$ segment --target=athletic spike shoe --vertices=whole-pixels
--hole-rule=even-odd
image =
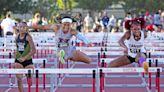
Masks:
[[[63,65],[65,62],[65,58],[64,60],[65,55],[65,51],[64,50],[60,50],[58,54],[59,58],[59,60]]]
[[[148,74],[149,70],[149,66],[148,62],[143,62],[143,66],[145,74]]]

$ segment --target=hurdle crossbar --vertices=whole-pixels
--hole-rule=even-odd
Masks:
[[[5,64],[14,63],[15,61],[15,59],[13,58],[9,59],[0,59],[0,64]],[[45,58],[40,58],[38,59],[32,59],[32,60],[34,64],[38,64],[43,63],[44,60],[46,64],[47,63],[47,59]]]
[[[103,73],[140,73],[145,72],[143,68],[137,68],[129,67],[127,68],[99,68],[99,70],[102,69]],[[160,72],[162,72],[162,68],[160,67],[151,67],[150,69],[149,67],[149,72],[157,72],[157,69],[160,69]]]
[[[148,63],[150,59],[152,62],[152,63],[156,63],[155,62],[156,59],[159,64],[164,64],[164,58],[147,58],[146,60]],[[113,60],[118,58],[100,58],[100,62],[102,62],[102,61],[106,63],[109,63]]]
[[[38,73],[51,74],[68,74],[66,73],[71,74],[92,74],[94,69],[95,71],[96,69],[95,68],[87,69],[78,69],[80,68],[72,69],[49,69],[45,68],[47,69],[41,68],[33,70],[36,71],[37,70],[40,72]]]
[[[0,74],[27,74],[29,70],[32,72],[30,73],[34,73],[33,70],[34,69],[0,69]]]
[[[144,72],[144,69],[142,68],[137,68],[127,67],[129,68],[96,68],[82,69],[78,68],[70,69],[53,69],[49,68],[43,69],[45,68],[27,69],[0,69],[0,74],[24,74],[28,73],[29,70],[31,70],[31,73],[36,73],[36,71],[37,69],[40,75],[40,73],[43,74],[41,73],[48,74],[92,74],[93,72],[93,70],[99,70],[97,71],[98,73],[100,69],[102,69],[103,73],[137,73]],[[160,72],[162,72],[162,67],[151,67],[150,69],[149,67],[149,72],[157,72],[157,69],[160,69]]]

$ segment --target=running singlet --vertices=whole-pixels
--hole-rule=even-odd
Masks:
[[[31,50],[31,48],[28,41],[27,42],[26,38],[28,35],[28,33],[26,33],[23,39],[20,39],[20,35],[19,34],[17,39],[16,37],[16,48],[17,46],[16,55],[16,59],[20,59],[18,58],[23,57],[27,55]],[[27,61],[28,60],[32,58],[33,57],[28,57]]]
[[[144,33],[145,32],[141,31],[141,36],[140,40],[136,41],[134,38],[134,36],[132,32],[131,33],[130,39],[128,40],[127,40],[128,54],[130,56],[134,58],[135,58],[138,52],[143,53],[147,52],[146,51],[144,47]]]
[[[57,31],[56,35],[57,45],[59,48],[64,47],[68,47],[69,46],[69,42],[72,37],[73,36],[69,33],[71,32],[69,32],[65,34],[64,34],[62,30],[58,30],[60,31]]]

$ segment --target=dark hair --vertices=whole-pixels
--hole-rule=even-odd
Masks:
[[[22,24],[26,25],[27,27],[27,23],[25,22],[21,22],[16,25],[19,26]]]
[[[65,16],[61,19],[68,18],[73,19],[69,16]]]
[[[6,17],[11,17],[11,15],[12,14],[8,13],[7,12]]]
[[[19,22],[26,25],[28,24],[25,22]]]
[[[125,14],[130,15],[131,15],[131,12],[128,12]]]
[[[157,14],[159,14],[158,10],[156,13]]]
[[[132,24],[140,24],[142,30],[145,26],[145,22],[144,18],[135,18],[131,20],[127,20],[125,23],[125,28],[129,30],[130,30]]]

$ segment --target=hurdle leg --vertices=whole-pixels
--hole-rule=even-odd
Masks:
[[[61,74],[59,72],[58,77],[58,84],[61,85],[61,81],[60,83],[61,79]],[[58,64],[58,68],[61,69],[61,64],[59,60]]]
[[[98,53],[98,67],[100,67],[100,53]]]
[[[152,87],[152,82],[151,77],[152,79],[151,74],[149,71],[149,87],[150,91]],[[149,62],[149,67],[151,67],[151,59]]]
[[[31,77],[31,70],[28,70],[28,74],[27,78],[28,82],[28,92],[31,92],[31,80],[32,82]]]
[[[157,92],[160,92],[160,69],[157,69],[157,80],[156,78],[157,86]]]
[[[103,77],[103,72],[101,68],[100,71],[100,92],[104,92],[104,88],[103,85],[104,87],[103,80],[104,80]]]
[[[92,92],[96,92],[96,85],[95,87],[96,83],[96,79],[95,81],[96,76],[96,72],[97,71],[93,70],[93,77],[92,84],[93,88],[92,86]]]
[[[40,92],[38,90],[39,78],[39,72],[40,71],[36,70],[36,92]]]
[[[46,76],[43,72],[43,92],[46,92]],[[46,64],[44,59],[43,62],[43,68],[46,68]]]
[[[102,88],[104,91],[105,81],[105,73],[102,73],[102,82],[101,86],[102,84]],[[102,68],[106,67],[105,66],[105,62],[106,61],[102,60],[101,65]]]
[[[158,87],[157,80],[157,76],[158,78],[157,74],[156,72],[156,90],[158,89],[157,85]],[[158,67],[158,60],[156,58],[155,62],[155,66]]]

